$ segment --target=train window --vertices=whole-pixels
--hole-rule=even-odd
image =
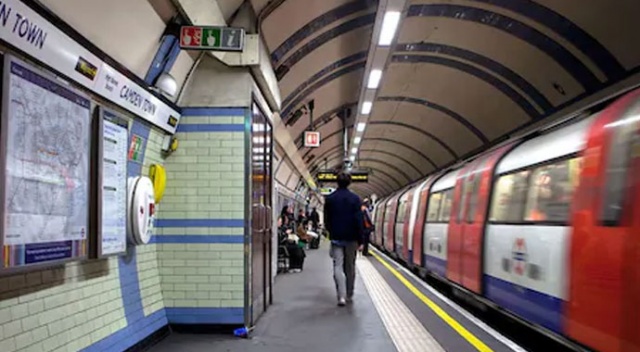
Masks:
[[[444,222],[449,222],[451,213],[452,202],[453,194],[453,189],[449,189],[449,190],[442,192],[442,200],[440,208],[440,212],[438,218],[439,221]]]
[[[628,170],[631,158],[637,154],[637,150],[640,145],[637,131],[638,127],[637,119],[638,107],[632,110],[634,114],[626,113],[619,120],[604,126],[613,129],[612,134],[611,143],[607,157],[605,180],[605,184],[602,204],[602,208],[600,212],[600,221],[605,226],[619,226],[625,199]]]
[[[439,216],[442,197],[444,192],[439,192],[431,195],[429,200],[427,217],[427,221],[430,222],[434,222],[438,221],[438,216]]]
[[[494,195],[489,220],[495,222],[521,222],[523,217],[523,212],[527,194],[527,184],[530,171],[527,170],[502,176],[497,180],[494,189]]]
[[[481,176],[480,172],[473,175],[473,180],[468,180],[464,183],[470,184],[469,189],[470,194],[468,196],[469,198],[466,219],[468,223],[472,223],[474,220],[475,212],[476,214],[479,193],[479,189]]]
[[[531,179],[531,185],[529,189],[525,214],[525,220],[530,221],[535,221],[566,222],[569,220],[571,202],[573,193],[577,186],[582,157],[563,161],[552,164],[539,167],[533,171]]]

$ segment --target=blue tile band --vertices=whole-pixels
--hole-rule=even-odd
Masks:
[[[244,117],[246,112],[247,108],[223,107],[183,107],[182,110],[182,118],[187,118],[187,120],[189,116],[212,116],[210,117],[219,116],[233,116]]]
[[[244,237],[243,233],[238,235],[156,235],[152,237],[150,243],[163,244],[244,244]]]
[[[244,219],[158,219],[155,226],[160,228],[191,227],[244,227]]]
[[[178,125],[177,132],[187,133],[198,132],[244,132],[245,128],[244,124],[183,124]]]

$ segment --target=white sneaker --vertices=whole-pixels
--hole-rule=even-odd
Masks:
[[[346,301],[345,298],[341,298],[343,297],[339,298],[338,302],[338,306],[344,306],[346,305]]]

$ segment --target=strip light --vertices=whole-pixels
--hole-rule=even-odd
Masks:
[[[389,11],[385,13],[382,26],[381,31],[379,42],[379,46],[387,46],[391,45],[397,29],[399,23],[400,17],[400,12],[396,11]]]
[[[357,146],[356,148],[355,146],[354,149],[353,147],[351,151],[352,153],[353,154],[357,154],[358,150]]]
[[[362,138],[359,136],[357,136],[354,140],[354,144],[356,145],[360,144]]]
[[[362,122],[360,124],[359,122],[357,126],[357,130],[358,132],[362,132],[364,131],[366,127],[366,123]]]
[[[365,101],[364,103],[363,101],[361,113],[364,115],[368,115],[371,111],[372,107],[372,102],[370,101]]]
[[[367,87],[370,89],[377,89],[380,83],[382,75],[382,70],[378,69],[372,69],[370,73]]]

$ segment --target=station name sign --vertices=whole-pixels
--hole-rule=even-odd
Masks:
[[[0,5],[0,39],[19,49],[36,59],[41,61],[65,76],[97,94],[170,133],[175,133],[180,117],[180,113],[160,100],[144,87],[130,79],[102,60],[45,19],[32,9],[19,0],[1,0]]]
[[[337,178],[337,173],[333,171],[320,171],[317,175],[318,182],[336,182]],[[350,172],[351,178],[353,183],[368,183],[368,173],[364,172]]]
[[[182,26],[180,33],[180,46],[182,49],[195,50],[218,51],[243,51],[245,33],[243,28],[239,28],[212,26]]]

